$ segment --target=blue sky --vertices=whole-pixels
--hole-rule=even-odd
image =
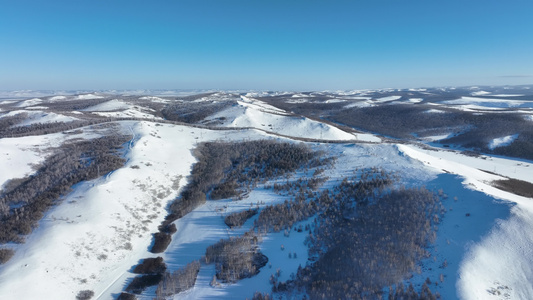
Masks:
[[[450,0],[446,1],[424,0],[358,0],[344,1],[286,0],[282,1],[234,0],[157,1],[119,0],[106,1],[98,0],[0,0],[0,90],[29,89],[243,89],[296,90],[350,89],[513,84],[533,84],[533,0]]]

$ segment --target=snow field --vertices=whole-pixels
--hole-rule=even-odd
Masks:
[[[533,282],[533,261],[531,254],[533,246],[533,204],[530,199],[494,188],[489,183],[494,180],[503,179],[503,177],[484,172],[477,168],[487,169],[493,167],[498,174],[532,182],[531,173],[528,163],[517,163],[511,159],[483,158],[468,157],[451,151],[433,151],[417,149],[413,146],[399,145],[401,151],[423,162],[429,167],[457,174],[462,177],[463,185],[469,189],[483,192],[487,197],[477,209],[471,204],[459,211],[465,216],[472,217],[479,213],[479,219],[454,236],[471,235],[468,239],[458,244],[462,246],[454,251],[448,250],[444,252],[448,256],[460,253],[462,257],[459,263],[451,269],[457,272],[448,273],[449,278],[456,278],[456,296],[460,299],[533,299],[533,289],[524,282]],[[439,232],[440,244],[439,248],[450,248],[442,243],[442,238],[447,238],[447,232],[451,226],[464,226],[466,222],[461,225],[446,221],[446,216]],[[494,206],[494,198],[504,200],[503,205],[513,206],[509,213],[504,209],[499,212],[497,207],[501,202]],[[446,300],[454,296],[449,287],[441,291]],[[484,224],[493,225],[481,230],[475,228]],[[459,199],[466,195],[458,194]],[[453,160],[448,160],[451,156],[455,156]],[[447,188],[451,185],[439,185]],[[458,211],[454,203],[453,210]],[[446,244],[454,240],[447,239]]]
[[[35,105],[40,104],[44,101],[43,100],[39,98],[34,98],[30,99],[19,102],[18,107],[26,107]]]
[[[127,109],[131,107],[131,105],[117,99],[114,99],[109,101],[92,106],[82,110],[83,111],[97,112],[106,111],[122,110]]]
[[[9,116],[13,116],[22,113],[26,113],[28,116],[24,121],[18,124],[13,126],[25,126],[38,123],[43,123],[66,122],[71,122],[79,119],[73,117],[62,115],[51,112],[28,110],[15,110],[17,111],[12,111],[1,116],[0,118]],[[32,109],[31,107],[27,109]]]
[[[353,176],[355,170],[375,166],[402,176],[398,186],[427,186],[431,189],[442,188],[449,197],[443,202],[447,212],[439,225],[437,240],[429,250],[433,256],[421,263],[422,274],[408,280],[419,287],[428,276],[432,282],[431,291],[438,291],[446,299],[533,299],[533,289],[524,282],[533,282],[533,205],[531,200],[491,187],[491,181],[509,177],[532,182],[530,162],[488,156],[472,157],[453,151],[439,151],[424,149],[411,145],[373,144],[347,144],[353,140],[381,142],[375,135],[347,133],[333,126],[293,115],[252,98],[256,94],[250,93],[233,106],[212,117],[226,117],[224,126],[258,128],[252,129],[217,131],[166,124],[130,121],[119,122],[122,133],[132,135],[130,146],[124,153],[128,161],[124,167],[98,179],[76,185],[60,204],[50,210],[24,244],[16,246],[16,254],[7,264],[0,266],[0,299],[73,299],[79,290],[94,290],[97,299],[114,299],[135,276],[128,271],[143,258],[160,256],[148,252],[154,232],[167,213],[165,207],[179,192],[186,183],[195,160],[191,151],[199,142],[218,140],[244,140],[264,138],[289,139],[266,133],[271,132],[284,136],[330,140],[344,140],[346,144],[311,144],[327,149],[328,154],[338,157],[335,167],[323,173],[331,178],[322,188],[331,188],[343,178]],[[239,229],[228,229],[222,218],[229,213],[280,202],[288,198],[258,187],[245,199],[237,202],[229,200],[210,201],[176,222],[178,230],[163,257],[171,272],[204,255],[206,248],[222,238],[239,235],[250,228],[257,215]],[[307,249],[303,243],[306,233],[291,232],[288,238],[282,232],[266,235],[260,246],[272,266],[266,265],[257,276],[214,288],[209,285],[215,272],[213,264],[202,266],[195,288],[174,297],[192,299],[208,298],[241,299],[252,296],[255,291],[270,292],[269,276],[280,268],[282,281],[307,261]],[[88,127],[80,134],[72,135],[56,134],[0,140],[0,186],[12,178],[21,178],[33,172],[32,165],[42,162],[48,153],[44,149],[59,145],[66,139],[98,137],[101,133]],[[116,99],[89,108],[93,113],[102,115],[155,118],[141,109]],[[447,103],[471,109],[530,107],[528,101],[463,97],[464,103]],[[513,135],[493,140],[494,147],[513,142]],[[148,289],[139,299],[152,299],[156,293],[154,287]],[[90,94],[76,96],[77,99],[97,99],[103,96]],[[34,114],[41,122],[46,119],[42,111],[23,111]],[[398,100],[399,95],[377,99],[384,102]],[[366,101],[357,102],[370,105],[369,97],[352,96]],[[297,253],[297,258],[288,258],[288,252]],[[293,181],[304,175],[300,172],[293,176]],[[439,139],[443,137],[426,137],[426,139]]]

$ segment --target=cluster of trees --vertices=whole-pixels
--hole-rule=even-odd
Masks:
[[[138,298],[133,294],[125,292],[122,292],[117,298],[117,300],[135,300]]]
[[[470,113],[455,111],[448,111],[445,113],[427,113],[426,111],[430,109],[434,109],[434,106],[426,105],[381,105],[369,107],[344,109],[333,112],[328,117],[328,119],[356,128],[398,138],[404,138],[409,139],[413,138],[413,133],[418,133],[422,134],[432,128],[431,133],[447,132],[452,128],[463,128],[468,125],[467,118],[469,118]]]
[[[526,120],[522,115],[516,114],[487,114],[477,115],[470,113],[464,113],[466,115],[464,123],[468,124],[470,130],[441,141],[444,144],[455,144],[478,151],[528,159],[533,159],[533,128],[530,121]],[[510,145],[489,149],[488,146],[493,139],[515,134],[518,134],[518,138]]]
[[[79,120],[81,121],[63,122],[40,123],[36,123],[24,126],[8,127],[0,127],[0,138],[16,137],[20,137],[32,135],[40,135],[60,132],[69,130],[81,127],[99,123],[100,122],[94,121],[87,121]],[[21,121],[17,118],[21,115],[16,115],[17,119],[8,120],[10,123],[15,121],[17,122]]]
[[[185,266],[184,268],[174,271],[173,273],[165,272],[162,278],[157,287],[156,292],[156,299],[161,300],[165,299],[170,296],[174,295],[189,289],[193,287],[196,281],[199,270],[201,265],[199,261],[193,261]]]
[[[138,265],[134,268],[133,273],[138,274],[153,274],[162,273],[166,271],[166,265],[164,262],[162,257],[158,257],[154,258],[147,258],[143,260],[143,262]]]
[[[4,131],[9,128],[23,122],[27,119],[28,115],[27,113],[23,112],[10,116],[3,116],[0,120],[0,130]]]
[[[438,292],[433,293],[430,289],[427,282],[424,282],[420,291],[418,293],[412,284],[407,287],[400,283],[394,287],[389,287],[389,293],[387,297],[388,300],[404,300],[408,299],[419,300],[417,299],[424,300],[436,300],[441,298]]]
[[[315,215],[318,210],[317,202],[315,199],[308,201],[304,194],[298,194],[293,201],[289,201],[287,200],[283,203],[275,205],[270,205],[263,208],[254,223],[254,228],[260,232],[272,232],[270,231],[278,232],[287,229],[289,230],[296,223],[305,220],[314,215]]]
[[[243,278],[250,277],[258,273],[260,268],[267,264],[268,258],[259,251],[258,246],[260,238],[251,231],[239,237],[232,237],[228,239],[221,240],[215,244],[210,246],[206,249],[205,258],[206,263],[216,263],[216,278],[224,282],[235,282]]]
[[[212,101],[192,102],[191,101],[175,102],[166,106],[161,112],[165,119],[175,121],[194,124],[203,121],[207,117],[215,113],[223,110],[233,105],[237,105],[237,101],[231,101],[227,100],[223,101],[216,101]]]
[[[194,286],[201,265],[199,261],[194,261],[188,264],[183,268],[177,270],[171,273],[167,271],[166,265],[161,257],[155,258],[148,258],[134,268],[133,273],[141,275],[135,277],[130,284],[126,287],[125,292],[121,293],[118,299],[134,299],[136,298],[134,294],[141,294],[147,287],[157,285],[156,294],[156,299],[165,299],[168,297],[191,288]]]
[[[143,292],[147,287],[158,285],[161,281],[163,277],[163,273],[158,273],[154,274],[141,275],[134,277],[134,278],[131,283],[127,286],[125,290],[130,293],[139,294]]]
[[[305,291],[311,299],[318,298],[326,299],[345,298],[357,299],[381,297],[383,288],[391,285],[389,299],[435,299],[438,295],[432,293],[427,285],[418,292],[411,287],[404,289],[400,283],[412,272],[416,270],[418,261],[429,254],[426,249],[436,236],[437,225],[444,211],[439,198],[434,193],[423,188],[393,189],[392,184],[397,181],[397,175],[386,173],[381,168],[362,169],[357,177],[344,179],[340,184],[330,190],[319,193],[299,189],[293,200],[263,208],[254,224],[255,232],[290,230],[296,223],[316,215],[313,226],[306,227],[310,234],[306,241],[309,247],[310,265],[299,269],[293,281],[283,282],[273,281],[273,292]],[[269,295],[256,295],[259,299]]]
[[[298,193],[314,191],[326,181],[328,180],[328,177],[322,177],[314,176],[311,178],[300,178],[294,182],[289,182],[287,179],[287,182],[283,184],[278,183],[274,183],[272,187],[275,192],[279,194],[283,194],[294,195]]]
[[[436,237],[436,225],[444,211],[438,197],[433,193],[423,188],[402,189],[390,191],[378,197],[374,191],[379,185],[372,184],[366,185],[361,182],[353,183],[351,189],[347,188],[350,182],[346,181],[341,193],[329,195],[333,201],[318,202],[321,209],[315,221],[314,229],[307,241],[310,246],[309,254],[314,263],[304,268],[299,268],[294,282],[277,284],[274,289],[279,290],[298,288],[305,289],[310,298],[346,298],[359,299],[371,295],[378,297],[384,287],[401,282],[411,272],[415,271],[417,261],[428,255],[426,248]],[[367,190],[363,194],[360,190],[366,186]],[[323,203],[328,203],[327,208],[323,207]]]
[[[498,188],[518,195],[526,197],[533,198],[533,184],[529,182],[511,178],[495,181],[491,184]]]
[[[0,248],[0,264],[2,264],[8,261],[14,254],[14,250],[9,248]]]
[[[171,203],[169,208],[170,212],[159,227],[159,233],[155,235],[157,249],[152,248],[152,253],[159,253],[165,250],[171,239],[171,233],[167,230],[171,223],[187,214],[197,207],[205,203],[208,197],[214,200],[230,197],[238,196],[254,187],[259,183],[294,171],[301,167],[314,167],[330,161],[322,158],[323,152],[315,151],[303,144],[284,143],[268,140],[260,140],[258,141],[236,142],[209,142],[200,144],[195,150],[195,155],[199,161],[193,167],[188,185],[184,189],[180,196]]]
[[[250,209],[246,210],[229,214],[224,218],[224,221],[227,226],[231,228],[236,227],[240,227],[249,219],[258,213],[258,209]]]
[[[86,109],[90,107],[98,105],[109,101],[114,98],[98,98],[96,99],[85,99],[81,101],[79,100],[66,100],[51,102],[47,102],[42,104],[47,106],[49,110],[67,112],[78,111]]]
[[[345,179],[337,186],[330,191],[324,191],[320,193],[314,192],[315,184],[309,184],[308,181],[315,182],[321,178],[314,176],[311,180],[303,179],[287,183],[281,186],[274,185],[274,190],[283,190],[296,191],[296,194],[291,201],[287,200],[283,203],[267,206],[262,209],[257,219],[254,223],[254,228],[260,232],[278,231],[289,229],[295,224],[307,219],[320,211],[327,211],[332,207],[336,205],[342,205],[346,213],[348,207],[356,208],[353,204],[339,203],[342,199],[353,197],[359,200],[355,203],[366,204],[374,197],[395,181],[394,176],[377,168],[361,170],[360,181],[353,179]]]
[[[79,292],[76,297],[76,300],[87,300],[91,299],[94,295],[94,291],[90,290],[83,290]]]
[[[126,292],[121,293],[118,299],[128,300],[129,299],[137,299],[134,295],[129,293],[139,294],[145,289],[150,286],[153,286],[159,284],[163,278],[167,268],[164,262],[162,257],[158,257],[154,258],[146,258],[131,271],[135,274],[141,274],[135,277],[131,283],[125,288]]]
[[[15,184],[9,184],[9,189],[0,194],[0,243],[17,242],[23,242],[23,235],[27,235],[42,217],[44,212],[57,201],[60,197],[70,190],[71,186],[85,180],[90,180],[122,167],[125,161],[117,150],[128,141],[130,137],[118,135],[66,143],[55,150],[55,154],[50,156],[44,161],[35,174],[21,180],[17,180]]]

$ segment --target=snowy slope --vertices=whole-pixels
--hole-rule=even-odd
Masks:
[[[492,187],[489,182],[509,177],[532,182],[533,163],[491,156],[466,156],[457,151],[447,151],[409,144],[387,144],[372,134],[346,132],[332,125],[295,115],[253,98],[262,93],[250,93],[238,99],[237,104],[213,115],[207,121],[222,118],[223,126],[246,129],[236,130],[212,130],[144,121],[118,121],[122,133],[131,135],[131,141],[124,155],[128,160],[124,167],[92,181],[80,183],[56,206],[50,210],[24,244],[13,246],[17,254],[7,263],[0,266],[0,299],[73,299],[79,290],[93,290],[97,299],[114,299],[132,279],[131,267],[144,258],[158,256],[148,252],[153,234],[167,213],[165,208],[185,184],[195,161],[192,151],[200,141],[243,140],[267,138],[286,140],[305,138],[342,141],[338,144],[308,143],[338,158],[335,166],[324,173],[330,178],[322,188],[330,188],[345,176],[353,176],[355,169],[379,167],[402,176],[398,186],[426,186],[431,189],[442,189],[449,197],[443,202],[447,212],[439,225],[437,240],[429,250],[433,256],[421,263],[422,272],[407,280],[418,287],[428,278],[432,281],[431,291],[437,291],[446,299],[533,299],[533,288],[526,283],[533,281],[533,201]],[[178,230],[163,256],[171,272],[204,255],[206,247],[221,239],[241,234],[251,226],[254,217],[240,229],[229,230],[223,222],[224,215],[257,205],[261,206],[281,202],[287,199],[259,186],[246,199],[239,201],[224,200],[208,202],[176,222]],[[268,278],[279,268],[282,272],[281,280],[287,280],[297,267],[306,263],[307,251],[303,242],[305,233],[291,232],[289,238],[280,233],[266,235],[261,246],[262,252],[269,257],[270,265],[265,266],[257,276],[229,285],[214,288],[209,285],[215,271],[212,265],[202,266],[196,285],[192,290],[176,295],[174,299],[250,298],[255,291],[270,292]],[[24,177],[36,171],[31,167],[40,163],[50,153],[47,149],[58,146],[67,139],[90,138],[102,136],[98,129],[84,127],[82,133],[67,135],[61,133],[27,137],[0,139],[0,186],[10,179]],[[103,116],[154,118],[148,109],[116,99],[92,107],[86,110]],[[19,110],[30,115],[29,122],[51,122],[69,117],[50,112]],[[374,105],[375,101],[356,90],[341,99],[360,99],[361,105]],[[514,100],[498,99],[488,103],[497,108],[516,107]],[[81,100],[103,98],[96,94],[70,96]],[[493,140],[495,147],[512,141],[512,136]],[[154,288],[148,288],[139,299],[153,299]],[[447,105],[470,105],[482,98],[466,99],[464,103],[453,102]],[[165,103],[166,99],[147,96],[140,99]],[[377,99],[383,102],[396,101],[400,96],[390,96]],[[204,101],[224,96],[220,94],[197,100]],[[293,100],[313,98],[302,93]],[[297,253],[297,258],[288,258],[288,252]],[[306,175],[298,172],[293,179]],[[413,103],[423,100],[413,97]]]
[[[43,100],[39,98],[33,98],[31,99],[25,100],[20,102],[17,106],[20,107],[26,107],[35,105],[39,104],[43,102]]]
[[[439,233],[442,248],[449,248],[441,240],[447,235],[447,245],[451,239],[458,247],[453,251],[447,250],[442,256],[452,256],[454,264],[452,270],[456,270],[458,274],[450,273],[447,278],[457,285],[450,286],[442,292],[446,299],[454,297],[456,292],[459,299],[533,299],[533,288],[526,282],[532,282],[533,278],[533,203],[530,199],[497,189],[489,184],[494,180],[503,179],[503,177],[485,172],[477,168],[487,169],[491,167],[499,174],[532,182],[530,163],[517,163],[511,159],[483,158],[467,157],[455,152],[428,151],[411,146],[402,145],[398,147],[403,153],[419,160],[429,167],[438,170],[454,173],[462,177],[463,185],[469,189],[479,191],[486,195],[486,202],[476,206],[470,205],[462,207],[460,215],[477,216],[474,224],[490,224],[484,231],[471,226],[465,228],[460,234],[457,241],[457,235]],[[498,209],[491,198],[504,200],[511,208],[508,216],[503,209]],[[446,215],[440,231],[450,231],[450,226],[458,226],[457,221],[446,222]],[[464,239],[463,235],[471,235],[469,239]],[[462,224],[468,218],[463,218]],[[457,212],[457,205],[453,206]],[[461,257],[458,262],[457,255]],[[464,195],[458,195],[459,199]]]
[[[128,162],[126,166],[99,179],[78,184],[75,190],[64,198],[62,203],[48,212],[37,230],[29,236],[26,243],[19,246],[14,257],[6,264],[0,267],[0,282],[9,282],[0,286],[0,299],[71,299],[80,290],[90,289],[105,299],[110,299],[112,293],[121,292],[124,280],[130,275],[126,272],[141,259],[150,255],[147,250],[151,242],[151,236],[166,214],[165,205],[177,195],[178,190],[171,188],[178,180],[182,187],[194,161],[191,150],[198,141],[225,138],[243,139],[255,136],[259,138],[264,136],[261,132],[249,131],[231,131],[226,133],[171,125],[156,126],[146,122],[120,122],[125,133],[132,132],[132,147],[127,154]]]
[[[319,139],[326,140],[354,140],[359,139],[367,141],[382,141],[378,138],[367,134],[356,135],[344,131],[333,126],[303,117],[294,116],[280,109],[274,107],[261,101],[243,96],[241,101],[238,101],[238,104],[211,116],[208,120],[212,120],[224,118],[222,126],[229,127],[253,127],[285,136],[301,138]]]
[[[109,111],[122,110],[127,109],[131,107],[131,105],[117,99],[114,99],[103,103],[92,106],[83,110],[84,111],[98,112],[103,111]]]
[[[63,115],[55,113],[36,110],[15,110],[0,116],[0,118],[9,116],[13,116],[22,113],[26,113],[27,117],[24,121],[20,123],[14,126],[24,126],[39,123],[43,123],[66,122],[71,122],[79,119],[72,117]]]

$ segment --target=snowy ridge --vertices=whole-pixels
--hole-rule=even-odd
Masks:
[[[27,118],[22,122],[17,124],[13,126],[25,126],[38,123],[42,123],[65,122],[71,122],[79,119],[76,118],[55,113],[51,112],[48,112],[32,110],[19,110],[15,111],[12,111],[1,116],[0,118],[10,116],[14,116],[23,113],[27,114]]]
[[[241,101],[237,101],[238,104],[211,116],[208,120],[212,120],[224,118],[221,126],[226,127],[248,127],[257,128],[285,136],[303,138],[330,140],[356,140],[356,135],[343,131],[335,127],[303,117],[294,116],[280,109],[274,107],[263,102],[243,96]],[[361,138],[372,139],[372,137],[361,135]],[[376,136],[374,141],[381,141]]]
[[[404,153],[423,162],[429,167],[460,175],[463,179],[463,184],[470,189],[477,190],[496,198],[517,204],[510,210],[510,216],[505,220],[498,220],[491,231],[485,233],[480,242],[476,244],[468,243],[464,244],[463,248],[466,253],[462,258],[458,267],[457,296],[461,299],[533,299],[533,288],[523,282],[529,282],[533,276],[533,262],[532,258],[533,250],[533,204],[529,198],[522,197],[493,187],[490,182],[495,180],[504,179],[504,177],[488,173],[476,168],[479,164],[487,166],[478,158],[464,158],[458,162],[446,159],[455,154],[423,150],[411,146],[399,145],[399,149]],[[529,165],[516,165],[510,160],[499,160],[495,159],[494,170],[501,174],[531,182]],[[491,222],[491,215],[476,211],[483,220],[478,222]],[[444,294],[454,295],[450,290]],[[514,172],[509,171],[514,167]],[[464,212],[470,213],[470,209]]]
[[[450,104],[456,106],[461,106],[467,108],[495,109],[520,107],[521,108],[533,108],[533,101],[516,100],[504,99],[491,99],[487,98],[467,97],[461,97],[461,99],[444,101],[441,103]]]
[[[38,98],[32,98],[34,99],[30,99],[22,101],[16,106],[21,107],[26,107],[35,105],[39,104],[43,102],[43,100]]]
[[[412,104],[421,107],[420,113],[443,113],[453,111],[449,107],[482,113],[503,111],[520,115],[520,121],[533,120],[531,101],[474,97],[490,94],[472,87],[459,99],[430,103],[417,93],[427,89],[409,89],[396,96],[400,90],[367,90],[361,91],[296,93],[292,92],[216,92],[183,99],[165,99],[165,95],[182,96],[197,95],[190,91],[139,92],[135,97],[128,98],[100,93],[38,95],[39,98],[1,102],[3,117],[24,113],[28,116],[19,126],[41,123],[68,122],[93,118],[103,123],[56,133],[14,138],[0,137],[0,188],[10,180],[35,174],[37,166],[52,154],[50,150],[69,140],[88,139],[106,136],[108,127],[132,138],[122,153],[127,160],[123,167],[94,180],[77,184],[44,217],[24,244],[8,244],[17,251],[10,261],[0,267],[0,299],[73,299],[80,290],[93,290],[97,299],[115,299],[133,279],[132,267],[144,258],[162,256],[171,272],[204,255],[206,248],[221,239],[240,235],[248,230],[257,216],[248,220],[242,228],[230,229],[224,224],[224,215],[257,206],[262,207],[288,200],[260,184],[240,201],[229,199],[209,201],[175,222],[177,229],[166,252],[156,255],[149,252],[152,236],[168,212],[167,207],[187,183],[195,159],[193,151],[199,143],[209,141],[237,141],[269,139],[298,143],[302,142],[337,159],[333,167],[323,170],[328,179],[320,189],[331,189],[346,177],[353,176],[355,170],[374,167],[399,175],[398,187],[427,187],[447,194],[443,201],[446,212],[439,223],[436,242],[428,248],[432,258],[420,262],[421,273],[405,280],[419,289],[427,277],[432,281],[431,290],[440,293],[443,299],[533,299],[533,262],[533,200],[493,187],[492,182],[511,178],[533,183],[533,163],[527,160],[482,155],[468,156],[463,152],[436,148],[415,143],[441,140],[450,137],[457,128],[447,127],[440,131],[426,131],[430,136],[401,141],[338,127],[311,114],[307,117],[278,108],[254,97],[287,95],[286,103],[313,102],[328,104],[343,102],[347,108]],[[256,276],[216,287],[210,285],[215,270],[213,265],[202,265],[196,284],[191,290],[175,295],[174,299],[252,298],[254,291],[271,292],[270,275],[280,268],[282,281],[287,279],[307,262],[306,232],[291,231],[287,237],[283,232],[266,235],[260,247],[270,262]],[[160,122],[160,108],[172,103],[186,103],[191,106],[219,102],[234,104],[189,126],[167,120]],[[93,106],[63,114],[62,100],[85,100]],[[508,145],[520,136],[516,134],[485,140],[490,150]],[[140,295],[138,299],[154,299],[156,287],[149,287]],[[298,170],[289,180],[308,177],[313,171]],[[130,119],[113,122],[97,116]],[[267,185],[288,180],[284,178],[271,180]]]

